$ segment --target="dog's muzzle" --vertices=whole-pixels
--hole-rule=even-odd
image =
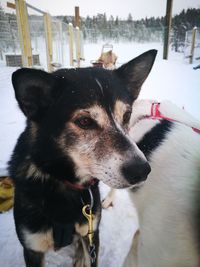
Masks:
[[[126,163],[122,166],[121,171],[125,179],[132,185],[139,183],[146,180],[151,170],[151,168],[148,162],[144,160],[138,159],[139,160],[134,159]]]

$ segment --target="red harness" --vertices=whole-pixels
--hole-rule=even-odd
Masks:
[[[180,122],[176,120],[171,118],[166,117],[162,115],[159,109],[160,105],[160,103],[152,103],[151,110],[151,115],[147,116],[149,115],[145,116],[148,118],[155,119],[161,120],[159,119],[164,119],[169,121]],[[200,134],[200,129],[193,127],[191,127],[194,131]]]

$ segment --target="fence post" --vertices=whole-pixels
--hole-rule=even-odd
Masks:
[[[163,58],[164,59],[168,59],[169,42],[170,33],[171,27],[172,8],[172,6],[173,0],[167,0],[166,13],[165,22],[165,26],[164,41]]]
[[[75,27],[79,27],[80,29],[80,17],[79,8],[77,5],[75,8]]]
[[[60,38],[61,50],[61,61],[63,67],[64,64],[64,56],[63,41],[63,32],[62,21],[59,21],[59,34]]]
[[[79,7],[77,6],[75,6],[75,22],[76,38],[76,57],[77,67],[80,67],[81,53],[81,44],[80,29],[80,16]]]
[[[77,67],[80,67],[81,53],[81,42],[80,31],[79,27],[76,27],[76,57]]]
[[[15,0],[16,12],[18,29],[20,42],[21,49],[22,55],[22,63],[24,67],[32,67],[33,63],[32,54],[31,41],[30,36],[30,32],[28,19],[28,15],[27,8],[25,0]]]
[[[194,27],[192,31],[192,40],[190,54],[189,59],[189,63],[192,64],[193,62],[194,53],[195,43],[196,35],[197,27]]]
[[[52,25],[51,18],[50,14],[46,13],[44,15],[44,19],[45,35],[46,48],[47,62],[47,67],[49,72],[52,72],[53,68],[52,69],[53,52],[52,35]]]
[[[69,54],[70,62],[70,66],[74,66],[74,57],[73,59],[74,51],[74,46],[73,48],[74,38],[73,26],[70,22],[68,26],[69,40]]]

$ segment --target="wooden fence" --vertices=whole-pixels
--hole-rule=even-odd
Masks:
[[[63,42],[67,42],[68,56],[69,59],[67,65],[72,66],[80,67],[81,60],[83,59],[82,50],[80,49],[84,46],[81,43],[82,41],[80,28],[78,26],[74,27],[71,23],[67,24],[60,21],[54,18],[49,14],[29,4],[24,0],[15,0],[15,4],[7,3],[7,6],[16,10],[17,25],[21,51],[21,60],[23,67],[34,67],[34,63],[32,51],[33,50],[30,31],[30,25],[31,21],[28,11],[28,9],[38,13],[43,17],[44,31],[44,35],[46,47],[46,67],[49,72],[52,72],[56,66],[63,67],[64,57],[65,52],[63,46]],[[61,40],[59,42],[61,45],[61,62],[56,62],[54,58],[54,53],[55,49],[53,49],[54,44],[53,39],[53,25],[59,24],[59,28],[60,36]],[[65,35],[68,37],[63,40],[62,36]],[[77,6],[76,8],[76,17],[77,15]]]

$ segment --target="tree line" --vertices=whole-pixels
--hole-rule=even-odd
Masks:
[[[144,18],[139,20],[135,20],[131,14],[128,14],[127,19],[121,19],[117,16],[115,17],[111,15],[108,19],[106,13],[103,14],[98,14],[94,16],[81,17],[81,29],[83,33],[83,37],[86,41],[91,42],[98,42],[99,40],[108,41],[114,41],[119,42],[119,41],[152,42],[162,42],[164,37],[165,23],[165,17],[156,17]],[[177,52],[180,46],[184,43],[186,31],[191,30],[195,26],[200,28],[200,9],[191,8],[183,10],[172,18],[171,42]],[[5,16],[9,20],[16,18],[14,14],[5,14],[5,13],[0,5],[0,20],[5,20]],[[55,17],[66,23],[74,23],[74,16],[57,16]],[[40,19],[35,16],[30,16],[30,20]],[[38,34],[41,29],[37,29]],[[40,18],[42,21],[41,15]]]
[[[111,15],[108,19],[105,13],[103,14],[98,14],[95,16],[88,16],[85,18],[81,17],[81,28],[83,32],[84,39],[92,42],[96,42],[99,40],[125,41],[148,42],[154,42],[163,41],[165,25],[165,16],[155,18],[155,17],[146,18],[138,20],[134,20],[133,16],[130,14],[128,14],[127,19],[120,19],[118,16],[114,17]],[[178,44],[184,43],[185,35],[186,31],[190,30],[194,27],[200,27],[200,9],[192,8],[186,9],[188,10],[183,9],[178,15],[173,16],[172,21],[171,42],[175,47],[176,51],[178,48]],[[61,19],[66,23],[74,21],[74,17],[70,16],[62,16]]]

